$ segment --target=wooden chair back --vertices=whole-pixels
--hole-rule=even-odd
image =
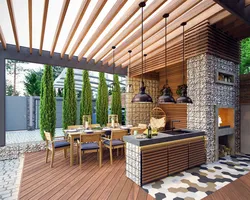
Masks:
[[[80,137],[80,142],[83,143],[96,142],[100,142],[101,140],[101,134],[99,133],[87,134],[83,133],[85,134],[81,134]]]
[[[91,124],[91,128],[96,128],[101,127],[100,124]]]
[[[113,125],[111,123],[107,123],[107,127],[111,127]],[[119,127],[120,124],[118,123],[114,123],[115,127]]]
[[[45,136],[45,140],[48,141],[53,141],[53,139],[51,133],[49,132],[44,131]]]
[[[68,126],[68,129],[77,129],[81,127],[81,125],[72,125]]]
[[[123,136],[128,135],[128,131],[126,130],[112,130],[111,135],[111,140],[117,139],[122,140],[123,140]]]
[[[138,124],[138,127],[142,129],[147,129],[147,124]]]

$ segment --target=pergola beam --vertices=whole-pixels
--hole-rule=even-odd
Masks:
[[[67,50],[69,45],[72,40],[73,36],[74,36],[77,29],[87,9],[90,2],[90,0],[83,0],[81,5],[79,9],[73,24],[71,27],[70,31],[68,35],[65,43],[61,52],[61,58],[63,58]]]
[[[13,4],[12,0],[7,0],[7,3],[10,17],[13,31],[15,41],[16,45],[16,48],[18,52],[20,51],[20,47],[19,42],[17,29],[16,24],[15,16],[13,6]]]
[[[50,53],[51,56],[53,56],[56,45],[60,34],[61,30],[66,14],[70,1],[71,0],[64,0],[61,11],[59,19],[56,30],[53,41]]]
[[[101,50],[114,35],[124,26],[135,13],[139,10],[139,6],[137,5],[142,1],[140,0],[135,0],[134,2],[129,8],[126,12],[126,15],[122,16],[119,20],[116,25],[112,27],[102,40],[97,45],[93,50],[87,57],[87,61],[89,61]]]
[[[29,41],[30,49],[30,53],[32,53],[32,0],[28,0],[28,10],[29,24]]]
[[[44,7],[43,14],[42,27],[40,41],[40,45],[39,54],[42,55],[42,53],[43,49],[42,51],[44,39],[46,25],[47,17],[49,2],[49,0],[44,0]]]
[[[99,61],[110,52],[111,48],[115,45],[116,46],[124,39],[135,29],[141,24],[141,15],[140,15],[136,17],[125,30],[114,39],[112,43],[99,54],[96,56],[95,61],[97,62]],[[166,0],[161,0],[163,1],[154,1],[149,5],[151,6],[146,7],[144,11],[144,20],[145,20],[153,14],[162,4],[166,2]],[[108,59],[111,59],[112,55],[112,53],[111,53],[108,55]],[[180,2],[180,1],[183,2],[186,0],[174,0]],[[116,52],[118,52],[118,49],[116,49]],[[138,6],[139,8],[139,5]]]
[[[89,49],[95,42],[102,33],[110,23],[117,14],[120,11],[127,1],[128,0],[117,0],[117,1],[113,6],[109,12],[108,12],[106,16],[102,21],[99,26],[91,37],[88,41],[87,43],[79,54],[78,57],[79,62],[85,54]]]
[[[7,46],[6,47],[6,42],[2,29],[0,25],[0,40],[3,48],[6,50]]]
[[[182,15],[178,18],[169,23],[168,28],[168,40],[171,40],[176,37],[180,35],[181,35],[181,31],[180,24],[185,21],[188,23],[185,29],[187,30],[189,26],[190,28],[203,21],[207,19],[213,11],[210,9],[213,5],[221,8],[222,9],[219,5],[214,5],[215,3],[211,0],[205,0],[207,1],[203,1],[196,5],[193,9],[189,10]],[[162,29],[153,35],[144,42],[144,46],[145,52],[149,55],[153,46],[160,46],[164,43],[164,39],[165,33],[164,29]],[[140,58],[140,57],[139,53],[141,49],[139,41],[137,40],[135,44],[138,46],[133,45],[133,55],[134,55],[131,59],[132,63]],[[123,56],[117,63],[117,65],[121,64],[121,62],[123,66],[127,66],[128,62],[127,57]],[[157,45],[157,44],[161,44],[161,45]],[[207,12],[209,11],[210,13]],[[109,64],[111,63],[110,61]]]
[[[84,38],[95,21],[102,9],[105,5],[107,1],[108,0],[98,0],[98,1],[95,6],[88,19],[85,25],[81,31],[78,37],[71,50],[69,54],[69,59],[72,59],[73,56],[76,51]]]

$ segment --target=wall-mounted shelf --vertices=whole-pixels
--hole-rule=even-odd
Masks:
[[[228,72],[221,70],[217,70],[215,80],[216,83],[228,85],[234,85],[235,79],[235,78],[234,74],[232,74]]]

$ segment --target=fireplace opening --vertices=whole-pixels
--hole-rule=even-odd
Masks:
[[[228,128],[234,128],[234,109],[232,108],[218,108],[218,125],[219,129]]]
[[[225,136],[220,136],[219,139],[219,157],[224,157],[228,155],[231,155],[232,149],[232,147],[230,147],[230,136],[228,135],[223,135]]]

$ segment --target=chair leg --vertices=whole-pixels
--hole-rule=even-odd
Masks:
[[[117,158],[119,155],[119,148],[117,148]]]
[[[80,166],[80,170],[82,167],[82,153],[80,149],[79,148],[79,152],[80,160],[79,158]]]
[[[102,152],[100,148],[98,152],[99,152],[99,167],[103,166],[102,165]]]
[[[48,163],[49,150],[50,149],[46,148],[46,163]]]
[[[67,158],[67,149],[64,149],[64,157]]]
[[[55,152],[56,151],[52,150],[51,159],[51,169],[53,166],[54,158]]]
[[[112,147],[109,148],[110,152],[110,163],[112,166],[113,161],[112,152]]]

